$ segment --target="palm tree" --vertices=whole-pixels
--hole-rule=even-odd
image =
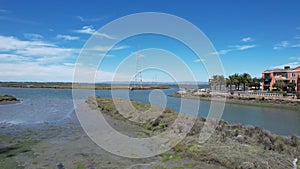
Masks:
[[[239,90],[239,87],[241,83],[241,79],[239,74],[235,73],[234,75],[230,75],[233,77],[231,77],[234,85],[235,85],[235,89],[238,90]]]
[[[246,89],[246,85],[250,83],[252,79],[250,74],[246,73],[242,73],[244,74],[240,75],[240,79],[242,84],[243,84],[244,92]]]
[[[218,86],[219,86],[219,90],[221,90],[222,86],[226,84],[225,77],[222,75],[212,75],[214,76],[210,79],[209,80],[209,84],[210,86],[215,88],[216,91],[217,87]]]
[[[292,82],[289,82],[287,85],[287,86],[289,89],[289,91],[295,91],[296,83]]]
[[[255,78],[257,77],[253,78],[251,82],[250,83],[250,87],[255,87],[255,91],[256,90],[260,89],[260,86],[261,78]]]
[[[232,85],[236,84],[237,82],[236,83],[237,80],[234,75],[230,75],[227,80],[227,83],[230,87],[230,91],[232,91]]]

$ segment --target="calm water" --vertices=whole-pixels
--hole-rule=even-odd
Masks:
[[[49,122],[58,122],[67,120],[74,111],[72,97],[72,90],[40,89],[4,88],[0,88],[0,95],[7,94],[13,95],[23,100],[21,104],[7,105],[0,105],[0,123],[15,124],[35,124]],[[248,106],[235,104],[226,104],[222,119],[231,123],[239,123],[245,125],[259,126],[281,135],[288,135],[295,134],[300,136],[300,111],[295,111],[282,109],[278,109],[259,107]],[[154,101],[158,93],[154,94],[149,90],[138,90],[134,91],[129,91],[130,99],[147,103],[149,103],[149,95]],[[166,107],[179,111],[181,102],[180,98],[175,98],[166,96],[167,102]],[[206,117],[210,106],[210,101],[201,101],[198,116]],[[96,91],[96,95],[102,97],[111,97],[111,92],[108,90],[101,90]],[[163,91],[166,95],[171,94],[179,89],[175,87]],[[198,101],[193,100],[188,100],[187,103],[192,105]],[[128,92],[127,90],[119,90],[118,93]],[[162,102],[157,101],[153,104],[161,105]],[[183,113],[190,113],[188,111]]]

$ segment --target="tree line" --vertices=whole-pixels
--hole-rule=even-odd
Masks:
[[[234,73],[236,74],[231,75],[226,78],[222,75],[215,75],[210,79],[209,80],[209,84],[213,89],[218,90],[216,89],[221,90],[225,88],[225,87],[229,87],[231,92],[232,89],[233,90],[240,90],[241,88],[245,91],[247,87],[252,88],[255,90],[259,90],[261,85],[262,79],[256,77],[252,78],[250,74],[246,73],[240,74]],[[296,83],[292,82],[288,82],[281,80],[277,80],[273,85],[272,87],[276,90],[281,91],[293,92],[295,91]]]
[[[246,87],[250,87],[256,89],[254,90],[259,90],[260,88],[260,86],[261,78],[255,78],[257,77],[252,78],[250,74],[246,73],[240,74],[236,73],[234,74],[227,77],[229,78],[226,78],[222,75],[213,75],[211,79],[209,79],[209,85],[215,89],[216,90],[221,90],[225,87],[229,87],[231,91],[232,90],[240,90],[241,86],[245,92],[246,88]]]

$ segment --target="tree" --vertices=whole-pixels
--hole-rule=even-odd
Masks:
[[[250,87],[255,87],[255,90],[259,90],[261,85],[260,86],[261,78],[255,78],[257,77],[253,78],[251,82],[250,83]]]
[[[235,73],[235,74],[230,76],[230,77],[228,78],[232,80],[232,84],[236,85],[235,86],[235,89],[238,90],[239,90],[239,87],[241,83],[241,79],[239,74]]]
[[[282,80],[277,80],[273,85],[272,87],[275,88],[279,89],[277,90],[283,91],[283,89],[287,87],[287,84]]]
[[[292,82],[289,82],[287,85],[287,87],[290,89],[288,90],[292,92],[293,91],[295,91],[296,83]]]
[[[250,84],[250,83],[252,80],[251,75],[247,73],[242,73],[244,74],[240,75],[240,81],[243,85],[244,91],[246,90],[246,85]]]
[[[214,76],[210,79],[209,80],[209,84],[211,87],[215,87],[215,91],[217,88],[217,86],[219,86],[219,90],[221,90],[222,86],[226,84],[226,81],[224,76],[222,75],[212,75]]]

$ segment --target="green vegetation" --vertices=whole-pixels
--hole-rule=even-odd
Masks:
[[[8,101],[7,102],[13,101],[17,101],[19,100],[15,97],[10,95],[3,95],[1,96],[0,94],[0,102]]]
[[[23,141],[25,142],[20,142],[14,145],[4,147],[0,148],[0,168],[1,168],[23,169],[24,167],[18,165],[16,161],[15,161],[13,157],[20,154],[25,154],[30,157],[34,157],[34,155],[31,149],[32,145],[36,144],[38,142],[36,141]],[[33,162],[31,163],[35,165],[39,163],[37,162]]]
[[[298,91],[296,95],[298,100],[299,98],[300,100],[300,91]]]
[[[84,167],[80,165],[75,168],[77,169],[84,169]]]
[[[181,159],[182,158],[180,154],[175,154],[177,153],[173,154],[163,153],[165,154],[161,154],[161,156],[163,159],[163,161],[165,161],[177,159]]]
[[[209,84],[213,89],[217,90],[222,90],[222,87],[229,87],[231,92],[233,89],[232,87],[234,84],[235,88],[234,90],[240,90],[240,86],[243,85],[243,90],[245,91],[247,87],[252,87],[257,90],[259,90],[260,86],[260,83],[261,79],[259,78],[252,78],[250,74],[246,73],[240,74],[235,73],[237,74],[230,75],[228,78],[226,78],[222,75],[215,75],[210,79],[209,80]]]
[[[193,168],[196,166],[202,166],[209,169],[218,168],[245,168],[245,166],[256,166],[253,168],[271,168],[275,169],[290,168],[292,160],[300,155],[300,142],[297,136],[284,137],[273,134],[258,127],[244,127],[238,124],[228,124],[227,122],[221,121],[216,124],[216,129],[209,139],[205,143],[201,144],[198,143],[199,134],[204,124],[207,120],[200,118],[196,120],[196,121],[190,132],[188,133],[187,137],[169,151],[160,155],[162,161],[153,167],[157,169],[172,168]],[[176,117],[176,112],[169,110],[164,112],[157,123],[153,126],[153,120],[145,121],[144,126],[149,126],[148,128],[144,128],[136,123],[130,123],[152,132],[156,131],[155,126],[159,126],[161,120],[170,126],[171,121],[167,119]],[[112,99],[97,98],[96,100],[101,110],[114,110],[111,112],[106,111],[107,114],[113,114],[114,118],[116,113],[112,106]],[[144,106],[135,102],[132,102],[133,105],[138,105],[140,108],[149,106]],[[179,131],[179,126],[173,130]],[[168,127],[163,125],[162,128],[166,128]],[[265,164],[267,160],[269,164]],[[129,120],[123,119],[121,119],[127,121]],[[212,120],[210,123],[214,123]]]
[[[192,167],[190,168],[197,166],[197,164],[195,163],[189,163],[184,165],[187,167]]]

